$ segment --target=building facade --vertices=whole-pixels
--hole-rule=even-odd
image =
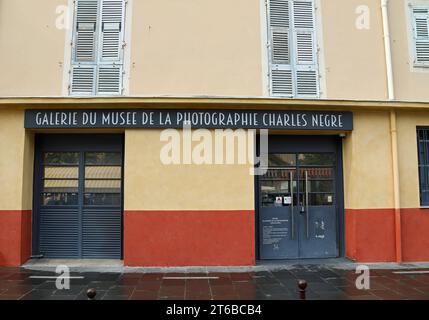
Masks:
[[[260,260],[346,257],[359,262],[429,261],[429,14],[429,0],[179,0],[48,0],[42,1],[0,0],[0,235],[0,265],[21,265],[31,258],[122,259],[125,266],[176,266],[253,265]]]

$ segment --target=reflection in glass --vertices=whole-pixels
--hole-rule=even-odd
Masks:
[[[43,185],[43,192],[61,192],[59,193],[68,192],[78,192],[78,180],[44,180]]]
[[[78,194],[76,193],[57,193],[45,192],[41,194],[42,200],[42,205],[47,206],[69,205],[77,205],[78,203]]]
[[[298,164],[301,166],[311,165],[322,166],[333,166],[335,161],[335,157],[334,154],[330,153],[317,153],[313,154],[299,154],[298,157]]]
[[[264,180],[274,180],[278,179],[283,180],[289,180],[290,178],[290,173],[294,174],[293,175],[293,178],[295,178],[296,169],[268,169],[265,174],[261,177],[263,181]]]
[[[67,166],[61,167],[63,166],[46,166],[44,169],[44,178],[57,179],[78,179],[79,172],[79,168],[77,167]]]
[[[119,180],[85,180],[85,192],[90,193],[119,193],[121,189],[121,181]]]
[[[296,164],[296,155],[294,154],[269,154],[268,163],[269,167],[276,167],[295,166]]]
[[[305,179],[305,174],[307,171],[307,176],[309,180],[313,180],[318,179],[316,180],[323,179],[333,179],[334,171],[334,169],[330,167],[319,167],[317,168],[309,168],[301,169],[300,172],[300,177],[301,179]]]
[[[107,152],[87,152],[85,155],[85,163],[88,165],[120,165],[121,163],[121,153]]]
[[[121,197],[119,193],[88,193],[84,195],[84,204],[87,205],[97,205],[108,206],[106,205],[113,206],[120,206],[121,204]]]
[[[119,166],[86,166],[85,169],[85,178],[106,179],[121,179],[121,167]]]
[[[55,165],[77,165],[79,162],[79,153],[71,152],[48,152],[44,153],[44,163],[50,165],[48,164]]]
[[[309,194],[309,205],[312,206],[321,206],[328,205],[330,206],[334,204],[334,198],[333,194],[317,193],[312,193],[314,194]]]
[[[333,193],[334,191],[334,185],[333,180],[309,180],[308,183],[308,192],[328,192]],[[303,181],[300,181],[300,190],[301,192],[305,192],[305,180],[301,180]]]

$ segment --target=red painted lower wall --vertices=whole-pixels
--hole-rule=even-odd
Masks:
[[[395,247],[395,209],[346,209],[345,214],[345,234],[346,256],[354,260],[361,262],[392,262],[396,261]],[[409,209],[405,208],[400,210],[401,222],[401,226],[402,258],[404,262],[429,261],[429,209]]]
[[[382,262],[395,261],[395,234],[394,213],[394,209],[345,209],[345,236],[346,256],[354,260],[361,262]]]
[[[31,210],[0,210],[0,266],[19,266],[26,262],[30,258],[31,254]]]
[[[402,253],[404,261],[429,261],[429,209],[401,209],[402,237],[402,247],[403,253]]]
[[[129,266],[186,266],[255,265],[255,216],[253,210],[246,210],[242,211],[124,211],[124,265]]]

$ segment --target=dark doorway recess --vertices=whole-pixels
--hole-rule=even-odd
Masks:
[[[33,207],[33,255],[41,255],[45,258],[88,259],[122,259],[123,201],[123,135],[103,134],[37,134],[36,139]]]
[[[269,152],[268,163],[264,174],[256,177],[255,182],[256,189],[257,227],[257,256],[262,260],[271,260],[313,258],[335,258],[343,255],[344,221],[342,158],[342,147],[341,138],[337,136],[313,136],[271,135],[269,139]]]

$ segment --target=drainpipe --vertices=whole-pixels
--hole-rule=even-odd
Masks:
[[[384,45],[385,49],[385,53],[386,69],[387,74],[388,96],[388,100],[394,100],[395,98],[394,92],[393,75],[392,59],[391,52],[391,45],[389,25],[388,10],[388,0],[381,0],[382,13],[383,27]]]
[[[402,241],[401,218],[400,195],[399,163],[398,154],[396,114],[396,111],[392,110],[390,112],[390,133],[392,150],[391,151],[392,155],[393,181],[394,206],[395,236],[395,243],[396,263],[402,263]],[[388,92],[388,98],[391,102],[395,99],[392,62],[391,47],[388,12],[388,0],[381,0],[383,26],[384,44],[385,50],[386,72]]]

